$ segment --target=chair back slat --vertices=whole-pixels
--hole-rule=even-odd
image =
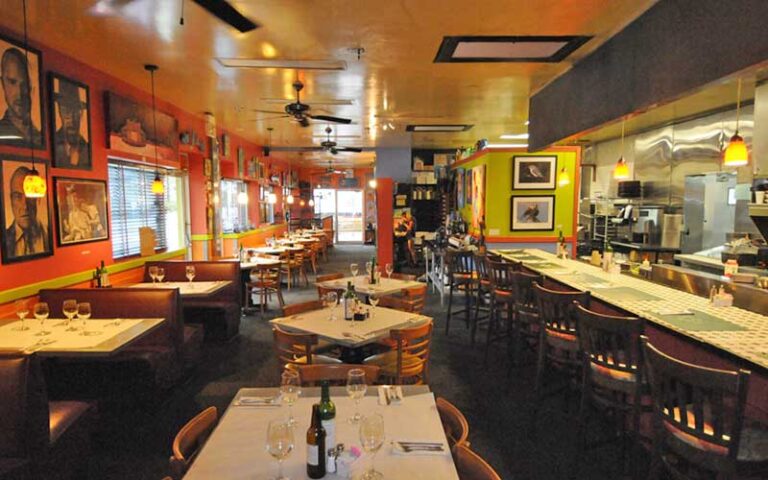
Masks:
[[[477,252],[474,255],[474,265],[477,272],[478,278],[482,280],[489,280],[489,273],[487,264],[488,258],[487,253]]]
[[[425,306],[427,290],[427,285],[423,284],[416,287],[412,287],[404,289],[401,292],[404,303],[408,304],[408,309],[407,311],[415,313],[421,313]]]
[[[397,374],[396,383],[401,385],[403,377],[409,377],[420,376],[422,381],[426,378],[427,367],[430,351],[431,338],[433,329],[433,322],[429,320],[422,324],[411,328],[390,330],[390,338],[396,343],[396,368]],[[404,358],[407,354],[409,360],[407,368],[404,365]]]
[[[555,291],[543,287],[537,283],[533,283],[533,289],[535,294],[541,321],[544,327],[549,330],[558,333],[573,335],[577,335],[577,322],[576,317],[573,313],[574,309],[574,300],[584,305],[589,305],[590,293],[586,292]]]
[[[310,301],[283,306],[282,310],[283,316],[289,316],[298,314],[323,308],[322,302],[319,300],[312,300]]]
[[[487,274],[487,277],[493,290],[498,290],[512,292],[513,289],[512,278],[517,271],[519,271],[519,266],[510,263],[493,261],[486,257],[484,263]]]
[[[182,427],[176,435],[172,444],[172,455],[170,458],[170,465],[174,478],[180,479],[188,469],[192,462],[203,446],[218,422],[218,412],[216,407],[208,407],[193,418]]]
[[[542,286],[544,281],[542,275],[538,274],[531,274],[519,271],[514,271],[510,277],[513,295],[518,310],[536,311],[538,307],[533,287],[534,282]]]
[[[313,334],[306,334],[290,333],[283,330],[277,326],[273,326],[273,346],[278,362],[278,367],[281,372],[286,365],[312,364],[312,348],[318,344],[319,340],[317,335]],[[304,358],[304,363],[297,362],[298,358]]]
[[[640,343],[640,337],[644,332],[644,320],[636,317],[615,316],[602,314],[589,310],[580,304],[576,302],[575,309],[578,327],[578,333],[581,349],[593,364],[610,369],[635,374],[641,373],[644,368],[642,357],[642,349]]]
[[[455,275],[471,275],[474,271],[474,256],[473,252],[467,251],[458,251],[448,250],[446,254],[447,260],[449,277],[453,277]]]

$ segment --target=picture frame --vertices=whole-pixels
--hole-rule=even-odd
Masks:
[[[23,43],[11,37],[0,35],[0,56],[3,60],[0,64],[0,79],[13,77],[10,72],[6,73],[2,72],[2,66],[16,65],[15,72],[26,68],[30,82],[28,86],[29,98],[29,112],[12,110],[8,107],[6,98],[22,95],[23,88],[6,91],[6,80],[0,80],[0,145],[7,145],[42,150],[46,150],[43,98],[42,53],[36,49],[28,47],[26,55]],[[32,128],[31,135],[28,127],[19,129],[18,124],[30,123]],[[24,116],[28,116],[28,123],[23,120]],[[20,75],[19,82],[24,78]]]
[[[225,133],[223,134],[222,135],[221,148],[220,155],[223,157],[229,157],[230,153],[230,140],[229,136]]]
[[[238,178],[244,178],[245,174],[245,151],[243,147],[237,147],[237,174]]]
[[[555,195],[531,196],[520,196],[512,195],[510,201],[510,231],[550,231],[554,230],[555,222]]]
[[[178,124],[176,117],[158,110],[155,112],[151,106],[113,92],[105,92],[107,140],[108,148],[113,151],[141,157],[154,158],[156,154],[160,160],[178,163],[178,147],[179,143]]]
[[[557,156],[519,155],[512,156],[512,190],[554,190],[556,186],[557,160]]]
[[[92,158],[90,102],[90,94],[89,87],[83,83],[54,72],[49,72],[48,84],[50,95],[49,104],[50,108],[49,115],[52,140],[51,153],[52,165],[57,168],[92,170]]]
[[[465,170],[462,168],[456,168],[456,188],[457,204],[459,209],[463,209],[465,202],[465,196],[464,192],[465,186],[464,182]]]
[[[206,178],[210,178],[212,174],[212,162],[210,158],[206,158],[204,159],[203,168],[203,174]]]
[[[58,247],[108,240],[109,236],[108,195],[106,181],[77,178],[57,177],[54,182],[57,241]]]
[[[0,208],[3,212],[0,216],[0,224],[2,264],[22,262],[53,255],[51,214],[49,207],[50,187],[43,198],[31,199],[25,197],[23,191],[23,179],[32,168],[32,159],[28,157],[2,156],[0,160]],[[43,179],[47,180],[48,166],[46,162],[35,160],[34,167]],[[24,218],[17,222],[18,217]]]

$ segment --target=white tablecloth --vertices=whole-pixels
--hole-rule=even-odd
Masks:
[[[227,286],[232,281],[224,280],[218,281],[169,282],[145,283],[140,283],[131,285],[132,288],[179,288],[181,297],[209,296]]]
[[[380,295],[388,295],[397,293],[406,288],[411,288],[420,286],[425,284],[420,282],[395,279],[390,279],[382,275],[380,283],[372,285],[368,283],[369,276],[359,275],[354,277],[346,277],[339,279],[318,283],[317,285],[325,288],[346,289],[348,282],[352,282],[355,287],[355,291],[360,294],[367,295],[377,294]]]

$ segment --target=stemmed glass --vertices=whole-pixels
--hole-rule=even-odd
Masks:
[[[64,300],[62,310],[63,314],[67,317],[67,326],[66,331],[75,331],[77,330],[72,323],[73,319],[77,313],[78,310],[77,305],[77,301],[73,299]]]
[[[376,308],[380,300],[380,297],[376,294],[372,294],[368,297],[370,305],[373,307],[371,314],[371,319],[375,318],[376,312]]]
[[[384,422],[383,417],[379,414],[373,414],[364,417],[361,422],[359,432],[361,445],[367,453],[373,453],[370,469],[361,476],[361,480],[378,480],[383,478],[382,474],[375,470],[375,459],[377,454],[384,442],[385,437]]]
[[[39,302],[34,305],[33,309],[33,313],[35,317],[40,323],[40,331],[35,336],[43,336],[48,335],[52,332],[44,330],[44,321],[48,318],[50,313],[48,304],[44,302]]]
[[[95,335],[99,334],[101,332],[88,332],[86,328],[87,321],[91,316],[91,306],[89,302],[82,302],[77,304],[77,308],[76,312],[78,320],[82,321],[82,330],[80,335],[84,336]]]
[[[277,459],[278,463],[278,475],[273,480],[291,480],[283,475],[283,461],[292,451],[294,447],[294,440],[293,429],[289,422],[284,420],[273,420],[268,423],[267,434],[266,449],[270,455]]]
[[[387,263],[385,267],[385,270],[389,279],[391,276],[394,270],[393,264],[391,263]]]
[[[359,269],[358,264],[356,263],[351,263],[350,266],[350,270],[353,277],[357,276]]]
[[[368,278],[370,278],[372,269],[373,267],[372,262],[369,261],[365,263],[365,266]]]
[[[327,292],[323,298],[325,307],[329,308],[330,310],[329,320],[332,321],[336,319],[334,309],[338,301],[338,293],[334,291],[329,291],[331,292]]]
[[[353,369],[348,372],[346,388],[348,395],[355,401],[355,412],[353,416],[348,419],[349,422],[354,424],[359,422],[361,418],[359,411],[359,404],[360,400],[365,394],[367,390],[367,387],[365,375],[365,371],[361,369]]]
[[[196,273],[194,265],[188,265],[185,267],[185,271],[186,277],[190,283],[192,282],[194,278]]]
[[[282,401],[288,405],[289,409],[289,416],[287,421],[290,426],[294,426],[296,422],[292,412],[292,406],[298,399],[301,393],[301,387],[299,375],[297,371],[288,369],[285,369],[281,377],[281,386],[280,388]]]
[[[148,268],[148,272],[153,284],[156,282],[157,277],[158,267],[156,266],[151,266]]]
[[[157,273],[156,275],[158,282],[162,283],[165,276],[165,269],[162,267],[157,267]]]
[[[28,304],[27,300],[19,300],[15,302],[15,311],[20,320],[20,326],[13,329],[13,330],[18,331],[25,331],[30,329],[30,327],[24,325],[24,321],[29,312]]]

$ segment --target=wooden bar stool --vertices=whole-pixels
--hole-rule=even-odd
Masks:
[[[475,342],[476,334],[481,322],[485,323],[489,323],[490,330],[491,314],[492,290],[486,262],[487,255],[484,251],[482,252],[476,252],[474,256],[474,263],[477,279],[476,284],[474,318],[472,325],[471,340],[473,345]],[[484,311],[484,315],[480,314]]]
[[[485,258],[483,262],[489,280],[490,310],[484,358],[484,363],[487,364],[488,352],[492,343],[499,340],[509,339],[512,328],[513,316],[513,311],[515,300],[512,282],[512,276],[519,266],[514,264],[495,261]]]
[[[511,344],[513,365],[521,366],[521,356],[523,348],[528,348],[536,354],[540,335],[538,306],[533,287],[533,283],[544,284],[544,277],[539,274],[531,274],[520,271],[512,272],[511,278],[514,301],[514,317]]]
[[[449,250],[446,253],[446,261],[448,268],[449,292],[449,300],[446,321],[446,335],[449,335],[450,322],[453,314],[464,313],[466,326],[469,328],[471,319],[471,303],[474,290],[477,283],[477,277],[473,268],[474,260],[472,252]],[[465,299],[465,307],[457,311],[453,311],[453,304],[454,290],[464,291]]]

